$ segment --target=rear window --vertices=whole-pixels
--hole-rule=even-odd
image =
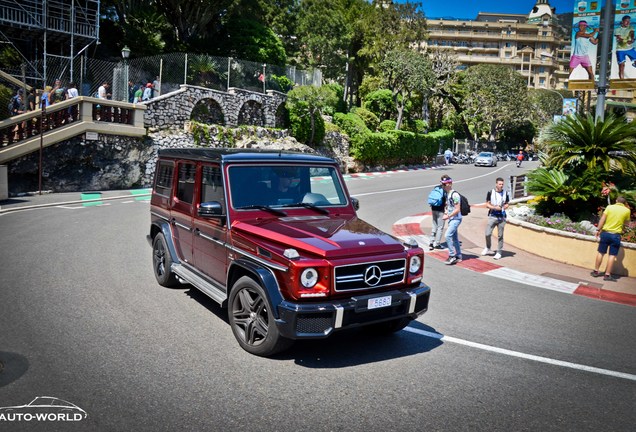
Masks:
[[[157,194],[162,195],[169,197],[172,189],[173,179],[173,175],[174,167],[172,162],[164,161],[159,163],[156,171],[155,186],[155,190]]]

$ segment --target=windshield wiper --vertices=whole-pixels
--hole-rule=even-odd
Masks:
[[[266,211],[279,216],[287,216],[287,213],[281,210],[278,210],[268,206],[262,205],[248,205],[246,206],[238,207],[237,210],[248,209],[256,209]]]
[[[306,208],[311,209],[320,213],[327,215],[330,213],[327,209],[319,207],[313,204],[309,203],[298,202],[300,203],[295,203],[285,204],[281,206],[284,207],[302,207]]]

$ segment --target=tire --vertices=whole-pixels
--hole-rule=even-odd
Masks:
[[[405,328],[413,319],[406,317],[373,324],[369,326],[369,330],[372,330],[373,332],[386,335],[387,334],[391,334],[399,331]]]
[[[228,306],[228,316],[233,333],[239,344],[245,351],[258,356],[270,356],[289,348],[294,342],[280,335],[263,288],[250,277],[243,276],[233,286],[230,294]]]
[[[171,270],[172,261],[163,232],[156,235],[153,241],[153,270],[156,280],[161,286],[168,287],[176,287],[179,283],[175,275]]]

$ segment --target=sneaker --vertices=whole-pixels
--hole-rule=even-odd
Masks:
[[[457,263],[459,259],[453,256],[452,257],[448,257],[448,258],[444,263],[444,264],[449,265],[453,265]]]
[[[429,250],[433,250],[434,248],[434,247],[433,243],[430,243],[429,246]]]
[[[593,277],[598,277],[602,276],[602,274],[595,270],[590,273],[590,275]]]
[[[481,254],[482,256],[486,256],[492,254],[492,251],[488,248],[484,248]]]
[[[498,251],[494,256],[493,258],[496,260],[502,259],[501,258],[502,256]]]
[[[436,245],[435,244],[434,248],[440,250],[446,249],[443,247],[445,246],[443,246],[440,244]]]
[[[615,282],[618,280],[614,276],[610,274],[610,275],[605,274],[603,278],[604,281],[608,281]]]

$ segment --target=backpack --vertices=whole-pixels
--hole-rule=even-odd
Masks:
[[[460,212],[462,216],[466,216],[467,215],[471,212],[470,205],[467,199],[464,195],[458,193],[458,192],[454,192],[457,193],[460,197]]]
[[[444,193],[443,189],[439,186],[436,186],[436,187],[432,189],[428,196],[427,203],[432,207],[438,207],[442,206],[443,202]]]
[[[7,106],[8,111],[9,115],[13,116],[15,110],[19,109],[18,101],[17,100],[17,96],[12,96]]]
[[[470,205],[466,197],[465,196],[460,194],[460,211],[463,217],[467,215],[471,212]]]

